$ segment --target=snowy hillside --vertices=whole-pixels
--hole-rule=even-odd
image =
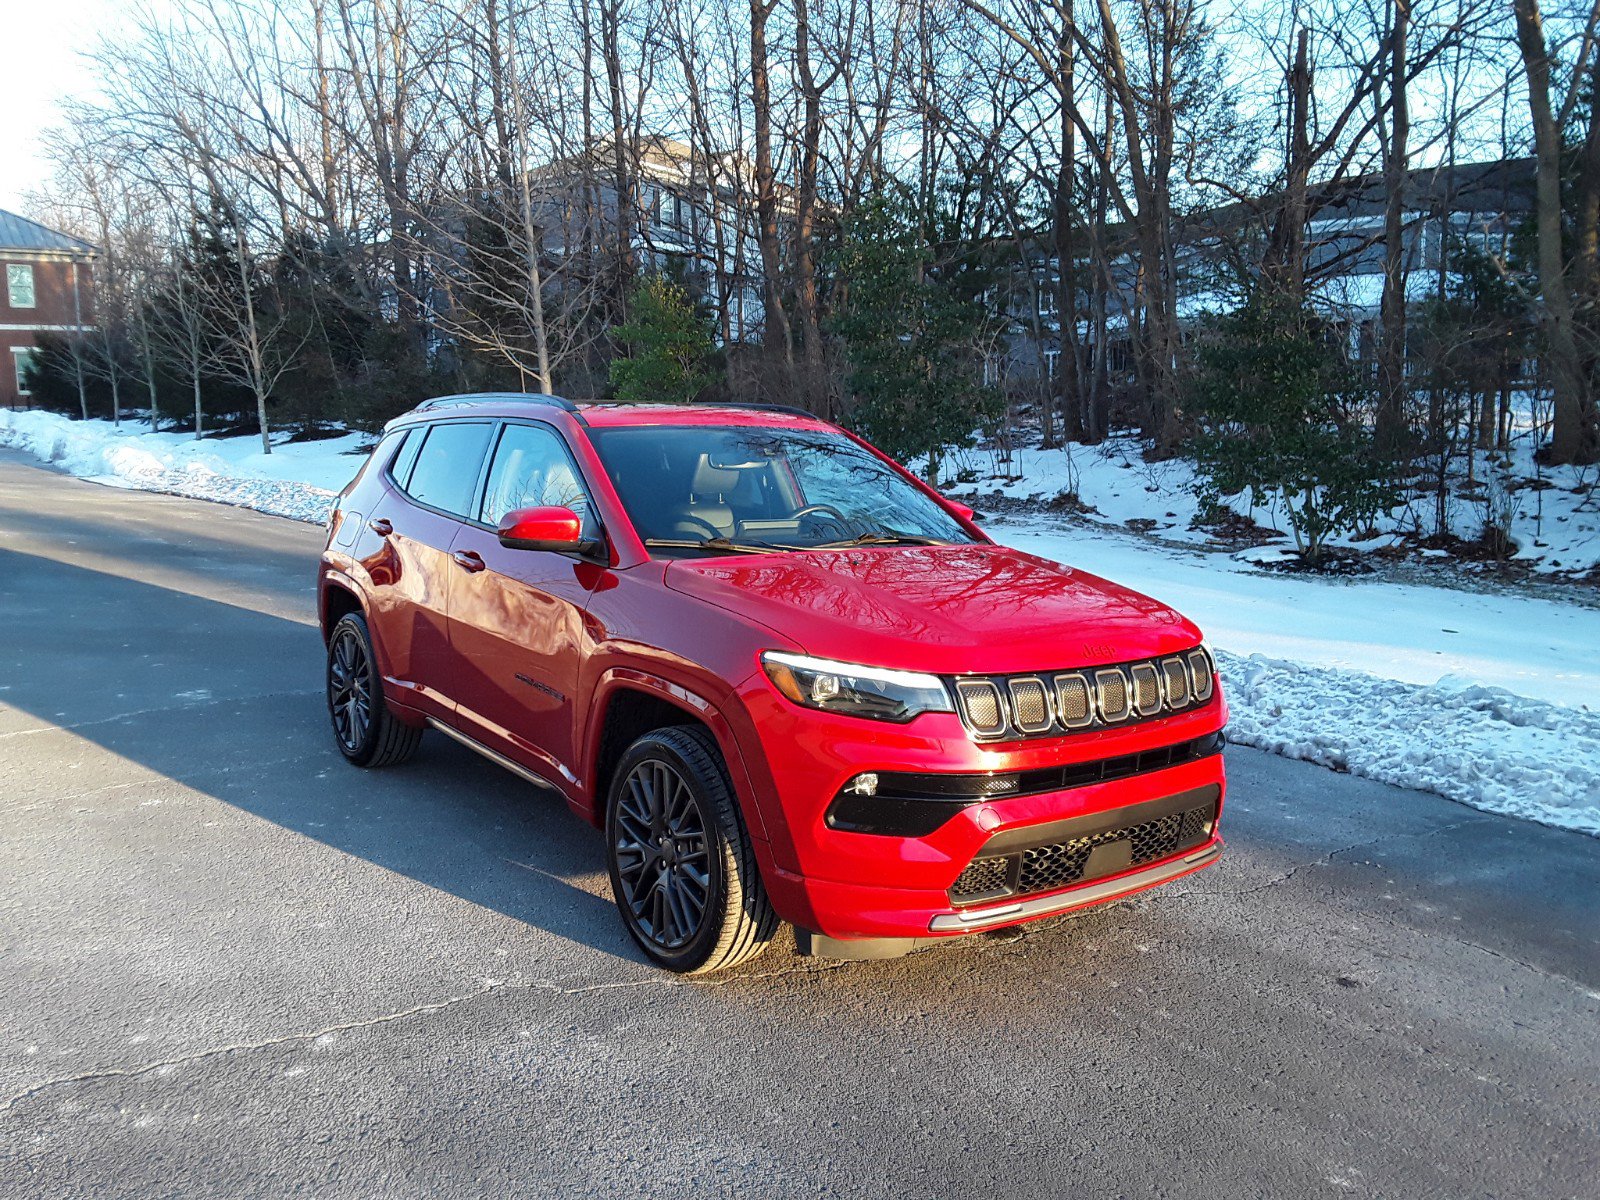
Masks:
[[[1600,836],[1600,609],[1503,592],[1487,594],[1361,578],[1290,576],[1260,571],[1233,554],[1202,548],[1206,537],[1187,528],[1194,509],[1178,462],[1152,467],[1114,445],[1107,451],[1024,451],[1024,479],[999,486],[1004,495],[1050,497],[1068,487],[1097,509],[1098,518],[1039,506],[1011,509],[985,522],[998,541],[1108,577],[1170,602],[1200,623],[1217,649],[1232,710],[1232,740],[1390,783],[1431,791],[1469,805]],[[277,445],[268,457],[253,436],[202,441],[44,414],[0,412],[0,444],[21,448],[75,475],[105,483],[222,501],[312,522],[324,520],[335,494],[361,465],[361,436]],[[1561,510],[1546,491],[1545,527],[1565,531],[1547,537],[1549,560],[1595,554],[1591,510],[1577,495]],[[1131,521],[1181,545],[1161,544],[1110,528]],[[996,485],[966,489],[980,504]]]
[[[1200,546],[1219,544],[1213,531],[1193,526],[1198,509],[1192,463],[1182,458],[1148,463],[1138,439],[1122,435],[1097,446],[971,450],[953,456],[945,472],[949,492],[982,509],[985,502],[1028,502],[1049,510],[1078,514],[1089,521],[1151,533],[1164,540]],[[1470,482],[1454,463],[1444,510],[1449,533],[1469,543],[1479,538],[1491,507],[1509,516],[1510,535],[1518,547],[1512,562],[1545,575],[1584,575],[1600,566],[1600,467],[1540,467],[1533,461],[1533,438],[1521,435],[1507,455],[1477,453]],[[1420,493],[1382,519],[1372,538],[1335,542],[1341,547],[1421,559],[1445,556],[1446,552],[1423,544],[1436,529],[1436,500]],[[1267,549],[1294,547],[1288,523],[1271,507],[1251,508],[1237,496],[1229,506],[1262,527],[1259,537]],[[1485,566],[1471,561],[1462,565],[1469,570]]]

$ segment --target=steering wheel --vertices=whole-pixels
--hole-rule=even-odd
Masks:
[[[673,527],[673,536],[685,538],[700,537],[704,540],[712,540],[723,536],[721,532],[704,519],[686,514],[675,519]]]
[[[844,515],[831,505],[818,503],[804,506],[793,513],[791,519],[799,521],[809,516],[821,514],[829,516],[842,523],[847,521]]]

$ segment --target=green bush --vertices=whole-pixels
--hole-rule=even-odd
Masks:
[[[1217,322],[1198,348],[1198,369],[1189,401],[1199,428],[1192,445],[1200,475],[1198,490],[1204,503],[1244,492],[1254,506],[1280,501],[1303,557],[1313,564],[1321,558],[1328,538],[1361,530],[1400,499],[1386,464],[1375,451],[1372,434],[1363,419],[1358,391],[1339,350],[1314,316],[1302,307],[1260,298]]]
[[[608,376],[616,398],[626,402],[656,402],[689,403],[717,380],[711,367],[714,345],[709,325],[697,312],[684,288],[662,274],[643,277],[631,292],[628,320],[613,331],[617,341],[627,349],[627,355],[612,360]]]

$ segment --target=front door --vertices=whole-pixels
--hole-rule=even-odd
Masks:
[[[587,536],[595,519],[586,489],[559,433],[543,423],[505,423],[494,449],[476,522],[462,525],[450,550],[457,564],[448,604],[451,649],[461,681],[454,694],[463,731],[565,787],[577,781],[575,722],[580,664],[587,650],[584,615],[596,574],[593,566],[558,553],[509,549],[501,546],[495,530],[502,515],[515,508],[557,504],[571,508],[584,518]]]

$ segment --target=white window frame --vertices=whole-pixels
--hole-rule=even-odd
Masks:
[[[1052,380],[1056,378],[1059,368],[1060,350],[1044,350],[1043,355],[1046,380]]]
[[[31,397],[31,390],[25,386],[23,374],[26,367],[32,364],[37,355],[38,347],[12,347],[14,380],[18,397]]]
[[[8,306],[15,309],[32,309],[37,307],[36,275],[32,264],[24,263],[10,263],[6,266]],[[18,299],[18,280],[26,278],[26,289],[28,298],[25,304]]]

